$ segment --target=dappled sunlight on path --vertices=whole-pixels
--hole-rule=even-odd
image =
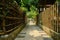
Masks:
[[[52,40],[52,38],[45,33],[40,27],[35,25],[31,20],[28,25],[20,32],[15,40]],[[31,25],[31,23],[32,23],[32,24]],[[19,36],[19,37],[18,38],[18,36]],[[21,36],[22,36],[22,37],[21,38]]]
[[[32,37],[36,37],[41,36],[38,30],[33,30],[29,32],[29,35],[34,36]]]

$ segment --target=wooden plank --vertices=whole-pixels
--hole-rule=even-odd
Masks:
[[[3,17],[2,27],[3,25],[3,32],[6,33],[5,24],[5,19]]]
[[[16,27],[10,30],[6,31],[7,33],[12,31],[16,29],[17,28],[19,27],[17,25]],[[21,23],[20,25],[22,25]]]
[[[18,11],[12,7],[8,7],[9,11],[11,9],[18,13]]]
[[[17,22],[15,23],[14,23],[6,25],[4,26],[8,26],[20,23],[21,22]]]
[[[22,19],[24,18],[12,17],[8,16],[0,15],[0,17],[12,19]]]
[[[6,18],[13,19],[22,19],[24,18],[13,17],[6,16]]]
[[[0,15],[0,17],[6,17],[4,15]]]

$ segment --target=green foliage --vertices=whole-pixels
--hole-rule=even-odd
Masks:
[[[24,11],[26,11],[27,15],[27,17],[32,18],[33,18],[38,14],[37,10],[38,0],[16,0],[18,4],[22,5],[19,7]]]
[[[32,5],[30,8],[31,11],[27,12],[27,16],[30,18],[35,18],[37,14],[38,14],[37,9],[36,7]]]
[[[60,0],[56,0],[59,2],[60,2]]]
[[[28,11],[27,8],[23,7],[20,7],[22,10],[27,12]]]
[[[36,8],[39,0],[16,0],[16,1],[19,5],[24,6],[29,9],[31,5],[34,5]]]
[[[19,4],[17,5],[21,5],[21,0],[14,0]]]
[[[34,17],[38,14],[37,13],[36,11],[29,11],[31,12],[27,12],[27,17],[30,18],[36,18]]]

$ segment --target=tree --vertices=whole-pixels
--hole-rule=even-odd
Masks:
[[[16,0],[19,5],[22,6],[22,4],[24,8],[25,6],[28,10],[29,12],[30,10],[31,5],[35,6],[37,9],[38,1],[39,0]]]
[[[21,6],[21,0],[15,0],[18,4],[19,5]]]

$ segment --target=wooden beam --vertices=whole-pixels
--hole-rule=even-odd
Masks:
[[[5,18],[12,19],[22,19],[24,18],[13,17],[6,16]]]
[[[15,19],[22,19],[24,18],[12,17],[8,16],[0,15],[0,17],[4,18]]]
[[[2,27],[3,25],[3,32],[6,33],[5,24],[5,19],[3,17]]]
[[[4,26],[8,26],[20,23],[22,22],[17,22],[15,23],[14,23],[6,25]]]

